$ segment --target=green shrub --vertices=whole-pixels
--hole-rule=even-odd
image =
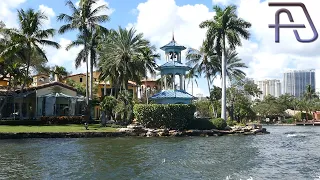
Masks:
[[[196,111],[199,113],[199,117],[203,118],[204,116],[204,118],[209,117],[213,117],[213,113],[210,101],[208,100],[202,100],[194,102],[195,107],[196,105]]]
[[[297,119],[297,121],[302,121],[300,120],[306,119],[306,113],[302,112],[301,114],[301,112],[297,112],[293,117],[295,119]],[[314,119],[313,118],[312,114],[308,113],[308,120]]]
[[[206,130],[216,129],[215,128],[215,127],[212,122],[207,119],[201,118],[194,118],[196,119],[192,120],[188,127],[188,129]]]
[[[238,123],[236,121],[232,121],[229,117],[227,121],[228,122],[226,122],[228,126],[234,126]]]
[[[283,122],[283,123],[290,124],[296,123],[295,122],[294,118],[287,118],[289,119],[285,119]]]
[[[227,124],[225,120],[221,118],[215,118],[217,119],[212,119],[211,121],[215,127],[219,130],[224,130],[226,128]]]
[[[48,116],[44,116],[40,118],[41,124],[53,124],[57,125],[70,124],[81,124],[85,122],[84,118],[80,116],[61,116],[53,117],[55,116],[50,117]]]
[[[161,128],[180,129],[184,129],[188,127],[188,126],[194,118],[194,113],[196,109],[195,105],[173,104],[166,105],[160,104],[136,104],[134,107],[134,114],[137,121],[138,122],[145,126],[149,128]]]

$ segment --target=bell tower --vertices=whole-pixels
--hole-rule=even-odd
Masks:
[[[165,51],[165,59],[166,63],[159,67],[161,74],[161,87],[162,91],[160,93],[156,94],[150,98],[160,104],[189,104],[193,98],[193,96],[186,92],[185,83],[185,79],[186,71],[190,70],[191,68],[181,63],[181,52],[187,48],[178,44],[175,39],[173,33],[172,40],[168,44],[160,48],[161,50]],[[179,88],[176,87],[176,78],[177,74],[179,78]]]

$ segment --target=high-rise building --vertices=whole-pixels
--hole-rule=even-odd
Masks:
[[[315,70],[313,69],[309,69],[311,70],[295,70],[289,71],[284,73],[283,86],[284,86],[283,91],[283,93],[287,93],[296,97],[297,98],[298,98],[302,97],[306,90],[307,85],[311,85],[311,87],[314,91],[315,89]]]
[[[258,87],[262,93],[260,96],[261,101],[265,96],[270,95],[274,96],[275,97],[279,97],[281,94],[281,85],[280,80],[272,79],[274,80],[266,80],[258,81],[254,82],[258,85]]]

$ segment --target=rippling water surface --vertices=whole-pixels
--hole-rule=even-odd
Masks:
[[[268,126],[269,135],[253,136],[196,137],[182,138],[105,138],[83,139],[36,139],[14,140],[0,140],[0,179],[158,179],[182,179],[251,180],[270,179],[274,180],[309,179],[315,180],[320,178],[320,127],[306,127],[284,126],[274,127]]]

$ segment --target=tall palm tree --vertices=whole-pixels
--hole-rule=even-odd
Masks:
[[[209,44],[207,40],[205,40],[199,50],[194,49],[190,48],[187,52],[186,58],[187,62],[187,65],[192,67],[191,71],[193,71],[193,74],[197,74],[201,75],[204,74],[207,81],[207,82],[209,93],[211,92],[211,84],[213,80],[216,76],[217,71],[218,73],[217,64],[217,57],[215,53],[215,50]]]
[[[226,74],[227,52],[227,47],[229,44],[229,48],[234,49],[238,46],[241,46],[241,37],[245,39],[249,39],[250,35],[248,28],[252,27],[250,23],[238,17],[236,13],[237,8],[235,5],[231,5],[223,9],[218,6],[214,6],[214,10],[216,14],[213,19],[204,21],[200,24],[200,28],[208,28],[207,33],[207,38],[210,44],[214,45],[216,50],[218,53],[218,57],[222,59],[221,67],[222,71],[222,97],[221,118],[226,119],[226,78],[227,72]]]
[[[156,62],[155,60],[160,58],[160,54],[156,53],[155,54],[156,48],[154,46],[148,47],[141,49],[140,57],[137,57],[143,59],[145,62],[145,81],[146,79],[145,83],[147,83],[148,75],[147,77],[148,73],[153,74],[157,73],[156,72],[155,69],[157,66]],[[147,85],[145,85],[145,92],[147,103],[148,105],[148,100]]]
[[[132,28],[128,30],[120,27],[117,31],[113,30],[109,33],[108,40],[106,40],[102,46],[100,54],[100,67],[102,67],[102,74],[109,76],[113,76],[113,79],[117,79],[117,80],[121,85],[121,89],[128,90],[128,81],[131,80],[137,83],[137,84],[141,84],[141,77],[145,77],[147,72],[146,73],[145,67],[150,71],[154,71],[155,65],[155,58],[146,58],[146,52],[146,48],[153,49],[149,41],[145,40],[142,33],[137,34],[135,29]],[[149,52],[148,54],[155,54]],[[115,74],[111,74],[112,71]]]
[[[32,56],[35,54],[39,55],[47,61],[47,58],[42,46],[51,46],[56,48],[60,48],[59,44],[53,41],[47,39],[53,37],[55,33],[55,29],[41,29],[44,20],[49,19],[43,12],[39,11],[35,12],[32,8],[25,11],[21,9],[17,11],[19,22],[19,28],[17,29],[11,28],[13,29],[4,29],[5,33],[9,36],[11,41],[7,47],[0,53],[0,57],[6,56],[6,55],[14,53],[18,57],[19,57],[23,64],[25,64],[25,69],[24,80],[21,86],[21,93],[27,84],[29,79],[30,69],[30,65],[32,60]],[[20,118],[23,118],[22,111],[22,103],[21,101],[19,110]]]
[[[88,55],[89,53],[90,61],[90,91],[89,89],[90,95],[90,99],[93,99],[93,72],[93,67],[97,67],[98,55],[98,47],[102,41],[105,35],[100,29],[98,29],[93,32],[90,32],[89,37],[84,37],[81,33],[77,38],[77,39],[73,41],[68,45],[67,44],[66,50],[70,50],[72,48],[77,46],[82,45],[84,46],[86,43],[87,49],[82,49],[77,56],[75,60],[75,64],[76,68],[80,67],[81,63],[84,61],[86,54]],[[88,42],[86,42],[86,39],[88,39]]]
[[[190,69],[186,75],[186,79],[188,79],[188,83],[187,83],[189,86],[191,80],[192,90],[192,96],[193,94],[193,89],[194,91],[193,83],[195,82],[198,88],[198,85],[197,78],[199,78],[198,74],[196,73],[195,69],[192,68],[191,71]]]
[[[100,31],[107,32],[106,28],[99,24],[109,21],[109,15],[101,15],[100,13],[108,9],[106,4],[93,8],[93,6],[97,4],[97,0],[81,0],[77,8],[74,3],[70,0],[66,1],[66,6],[68,6],[73,13],[70,15],[62,13],[57,17],[58,21],[63,21],[67,23],[59,28],[59,33],[63,34],[68,31],[73,30],[79,30],[80,34],[78,38],[83,40],[83,44],[84,48],[80,53],[81,54],[80,59],[76,59],[76,68],[78,66],[77,62],[85,62],[87,71],[86,72],[86,99],[87,107],[90,108],[89,103],[89,96],[93,96],[91,90],[91,95],[89,95],[89,80],[88,76],[89,72],[89,65],[88,58],[90,53],[90,46],[88,45],[91,40],[89,39],[93,37],[94,32],[99,29]],[[91,72],[91,81],[92,83],[93,72]],[[92,68],[94,64],[93,61],[90,65]],[[86,112],[90,113],[90,109]],[[75,44],[76,45],[82,45],[80,44]]]

